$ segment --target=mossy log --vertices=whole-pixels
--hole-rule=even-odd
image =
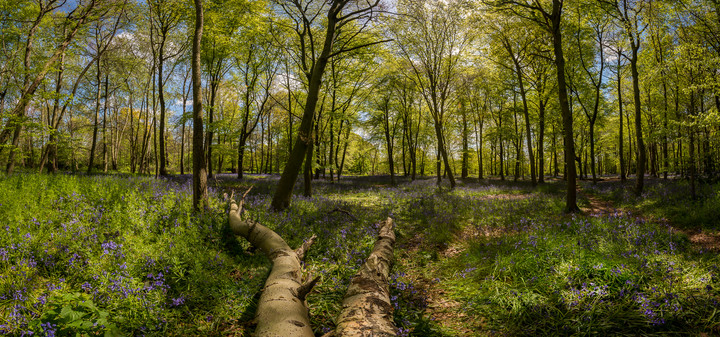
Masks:
[[[367,336],[380,337],[397,335],[397,329],[393,322],[393,307],[390,300],[389,285],[388,279],[394,258],[393,247],[395,242],[394,223],[391,218],[387,218],[380,226],[379,235],[373,250],[361,268],[352,279],[343,301],[343,308],[338,318],[334,336],[351,337],[363,337]]]
[[[245,238],[254,246],[262,250],[272,262],[272,269],[267,279],[260,298],[255,318],[256,324],[255,336],[272,337],[315,336],[310,326],[308,309],[306,303],[305,298],[317,281],[317,278],[303,283],[301,262],[305,253],[314,240],[315,236],[306,242],[296,251],[292,250],[288,245],[278,234],[266,227],[242,215],[244,198],[238,203],[231,201],[229,216],[230,229],[237,235]]]

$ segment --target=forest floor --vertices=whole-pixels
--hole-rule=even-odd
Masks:
[[[620,211],[628,212],[629,211],[634,211],[638,217],[644,218],[648,221],[660,222],[668,225],[675,231],[685,234],[693,245],[700,250],[713,251],[720,252],[720,232],[719,228],[703,228],[703,223],[697,223],[693,226],[686,226],[682,228],[673,224],[672,221],[664,217],[659,217],[649,212],[643,212],[641,208],[635,207],[627,207],[619,210],[611,201],[601,199],[595,192],[585,192],[581,189],[579,189],[587,199],[589,203],[588,207],[582,211],[592,216],[600,216]],[[693,212],[691,205],[686,211]],[[619,179],[612,179],[611,182],[619,182]]]
[[[254,186],[245,203],[252,217],[276,231],[293,247],[315,233],[320,238],[307,255],[305,271],[322,279],[308,299],[312,326],[318,336],[332,330],[348,283],[369,252],[378,233],[375,224],[389,216],[397,221],[396,261],[390,280],[394,317],[401,336],[479,336],[720,334],[720,317],[716,313],[720,298],[719,258],[717,251],[719,185],[702,185],[698,200],[688,200],[686,182],[648,179],[647,192],[640,198],[633,197],[631,185],[609,179],[594,185],[583,180],[578,198],[583,214],[564,215],[563,183],[555,180],[533,188],[528,182],[460,180],[457,188],[437,187],[433,178],[414,181],[399,176],[397,186],[390,185],[388,177],[344,177],[340,182],[313,181],[313,197],[301,197],[301,181],[288,211],[278,213],[267,211],[278,176],[249,174],[242,182],[227,173],[210,180],[211,207],[200,217],[190,211],[191,186],[189,176],[174,176],[169,179],[125,176],[91,176],[19,174],[0,180],[0,218],[7,219],[0,247],[0,334],[94,334],[113,333],[154,336],[181,335],[245,336],[253,332],[252,318],[269,266],[267,258],[227,232],[225,193],[238,193]]]

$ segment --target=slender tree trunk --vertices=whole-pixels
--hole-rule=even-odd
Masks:
[[[553,151],[552,149],[553,157],[553,164],[554,168],[553,175],[554,177],[558,177],[559,175],[558,154],[557,156],[557,135],[555,127],[555,125],[553,122],[552,127],[552,132],[553,136],[552,145]]]
[[[595,157],[595,140],[594,136],[595,124],[595,119],[591,120],[589,124],[590,150],[590,164],[593,184],[597,184],[596,167],[597,163]]]
[[[437,121],[435,127],[439,145],[440,150],[448,179],[450,182],[450,187],[454,188],[456,185],[452,168],[450,164],[449,157],[444,141],[444,136],[442,128],[442,123]]]
[[[521,162],[521,153],[522,135],[520,131],[519,132],[517,113],[517,109],[514,107],[513,112],[515,132],[515,138],[514,142],[516,158],[515,160],[514,175],[514,181],[517,182],[519,178],[520,174]]]
[[[334,181],[334,171],[335,165],[336,151],[336,147],[334,141],[335,133],[333,129],[334,125],[334,119],[332,113],[329,117],[329,155],[328,164],[330,176],[330,182]],[[334,97],[333,100],[334,101]]]
[[[348,125],[346,129],[345,142],[344,140],[343,153],[341,159],[341,163],[339,169],[338,167],[338,172],[337,176],[338,180],[339,180],[343,170],[346,156],[347,150],[349,144],[350,126]]]
[[[623,125],[623,112],[622,89],[622,80],[620,64],[620,55],[618,55],[618,70],[617,74],[618,90],[618,97],[619,119],[619,138],[618,142],[619,148],[618,155],[619,153],[620,171],[620,178],[622,182],[626,181],[626,172],[624,156],[624,148]]]
[[[97,86],[96,93],[95,112],[93,122],[93,130],[92,141],[90,151],[89,162],[87,172],[88,174],[92,173],[94,162],[95,153],[97,144],[98,128],[98,123],[100,107],[101,78],[100,57],[96,58],[96,78]]]
[[[526,136],[527,142],[528,157],[530,165],[531,177],[531,181],[533,186],[537,185],[535,161],[533,152],[532,141],[531,129],[530,124],[529,112],[525,88],[522,74],[522,70],[520,64],[517,60],[513,60],[515,61],[516,72],[523,106],[523,110],[525,122]]]
[[[108,97],[108,86],[109,78],[108,73],[106,73],[105,80],[105,92],[103,112],[102,139],[103,138],[102,148],[103,154],[103,172],[107,173],[108,169],[107,140],[107,123]]]
[[[567,172],[566,181],[567,186],[566,193],[566,212],[575,212],[579,211],[577,204],[576,189],[577,187],[575,165],[574,167],[575,148],[573,136],[573,117],[571,113],[568,98],[565,71],[565,62],[563,52],[561,22],[562,0],[553,0],[552,21],[553,45],[557,75],[559,100],[562,114],[564,139],[565,141],[565,160]]]
[[[631,69],[633,81],[633,89],[635,109],[635,124],[637,156],[635,193],[638,197],[642,194],[644,185],[644,180],[646,156],[645,147],[642,133],[641,104],[639,82],[639,75],[637,67],[638,57],[639,41],[632,41]]]
[[[304,163],[304,189],[303,193],[305,197],[312,197],[312,162],[314,145],[311,141],[306,151],[306,157]]]
[[[244,156],[246,144],[246,137],[245,137],[241,135],[239,139],[238,154],[238,159],[237,178],[239,179],[243,179],[244,177]]]
[[[59,123],[55,120],[62,118],[59,117],[60,93],[62,86],[63,77],[65,66],[65,59],[66,53],[63,51],[61,55],[59,67],[55,85],[55,97],[53,105],[52,113],[48,120],[48,125],[50,132],[48,143],[43,150],[38,172],[42,173],[45,165],[49,158],[50,164],[48,171],[54,173],[57,171],[57,162],[56,158],[57,150],[57,136],[58,130],[57,126]],[[2,112],[4,103],[4,99],[7,89],[5,89],[2,94],[2,103],[0,106],[0,115]]]
[[[163,78],[164,64],[164,46],[166,37],[163,31],[158,52],[158,76],[157,80],[158,98],[160,107],[159,138],[159,175],[164,176],[168,176],[166,165],[167,158],[166,149],[166,138],[165,129],[166,111],[164,93],[164,82]]]
[[[185,75],[183,82],[183,97],[182,112],[181,119],[182,117],[181,138],[181,148],[179,160],[180,168],[180,174],[183,175],[185,174],[185,169],[184,162],[186,136],[186,120],[185,116],[186,112],[186,106],[188,95],[185,89],[187,86],[187,75]]]
[[[207,152],[206,155],[206,161],[208,178],[213,178],[212,161],[212,152],[214,133],[214,111],[216,107],[216,100],[217,92],[219,84],[217,79],[211,79],[210,89],[211,91],[210,96],[209,109],[207,109],[208,113],[208,126],[206,131],[205,146]]]
[[[538,163],[538,183],[544,183],[545,168],[544,167],[545,164],[544,159],[544,146],[545,124],[545,101],[541,99],[539,104],[538,115],[538,145],[537,149]]]
[[[200,50],[203,31],[203,25],[204,17],[202,0],[194,0],[195,10],[195,25],[192,52],[193,110],[193,206],[196,211],[201,211],[208,207],[207,177],[203,144],[203,119],[202,104],[201,81],[201,57]]]
[[[483,123],[482,119],[478,118],[479,119],[475,125],[476,146],[477,150],[478,175],[478,180],[480,181],[484,179],[483,174],[483,154],[482,133]]]
[[[468,177],[469,155],[469,149],[468,140],[469,134],[468,127],[467,112],[465,107],[463,105],[461,114],[462,120],[462,161],[461,176],[464,180]]]
[[[396,186],[394,167],[394,158],[393,154],[394,140],[394,131],[391,132],[390,117],[389,108],[390,110],[389,101],[389,96],[383,103],[381,108],[383,113],[383,126],[388,156],[388,163],[391,179],[391,184]]]
[[[688,127],[689,139],[689,161],[688,165],[690,180],[691,198],[696,200],[696,170],[695,147],[695,133],[692,125]],[[695,116],[695,95],[692,90],[690,93],[690,112],[691,116]]]
[[[293,188],[299,174],[300,168],[306,155],[306,151],[312,144],[312,129],[316,106],[318,99],[323,75],[331,54],[335,37],[335,31],[338,20],[336,14],[332,13],[332,8],[326,25],[326,32],[325,39],[322,51],[320,55],[312,68],[311,76],[309,76],[308,91],[307,97],[302,119],[297,138],[277,186],[272,202],[271,207],[275,210],[283,210],[289,206]]]

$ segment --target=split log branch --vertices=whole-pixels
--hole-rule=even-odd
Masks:
[[[267,337],[305,336],[311,337],[315,335],[310,326],[308,309],[304,298],[311,290],[317,279],[303,283],[302,274],[301,259],[295,251],[276,233],[270,229],[243,215],[243,204],[246,193],[238,204],[231,200],[229,215],[229,222],[231,230],[237,235],[243,237],[256,247],[262,250],[272,262],[272,269],[267,279],[260,298],[255,319],[257,323],[255,335]],[[303,245],[301,250],[306,251],[310,245]]]

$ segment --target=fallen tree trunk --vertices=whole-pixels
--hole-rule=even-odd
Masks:
[[[278,234],[266,227],[248,218],[243,218],[243,204],[245,196],[251,190],[248,190],[238,204],[231,200],[229,215],[229,222],[231,230],[237,235],[242,236],[254,246],[261,249],[272,262],[272,269],[267,279],[260,298],[255,319],[257,324],[255,334],[257,336],[287,337],[292,336],[315,336],[310,326],[308,309],[305,298],[319,278],[303,283],[301,262],[306,251],[314,241],[316,236],[309,239],[296,251],[292,250],[288,245]]]
[[[387,218],[380,226],[379,235],[373,250],[361,268],[352,279],[343,301],[343,308],[338,318],[336,327],[333,336],[352,337],[361,337],[370,336],[377,337],[397,335],[397,329],[394,324],[392,313],[393,309],[390,299],[388,278],[394,259],[393,246],[395,242],[394,225],[392,218]]]

